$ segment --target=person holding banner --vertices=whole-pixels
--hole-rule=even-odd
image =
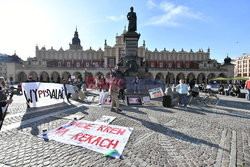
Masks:
[[[183,79],[182,79],[178,82],[180,83],[176,86],[176,90],[178,91],[180,97],[179,100],[179,104],[184,104],[185,109],[186,108],[188,103],[187,95],[188,93],[188,89],[189,89],[187,84],[185,84]]]

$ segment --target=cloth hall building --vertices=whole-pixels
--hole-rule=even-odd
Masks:
[[[32,75],[33,79],[42,82],[60,82],[64,79],[68,79],[71,75],[77,78],[86,79],[87,76],[94,77],[102,75],[109,77],[110,68],[114,68],[119,61],[119,58],[124,55],[124,51],[125,45],[123,37],[127,30],[124,30],[122,34],[115,37],[116,42],[114,46],[109,46],[106,39],[104,43],[104,49],[95,50],[90,47],[89,49],[83,51],[77,29],[76,30],[72,42],[69,46],[69,49],[65,50],[62,48],[55,50],[52,46],[49,50],[43,47],[36,46],[36,56],[32,58],[28,58],[23,65],[16,67],[14,77],[16,81],[21,82],[27,79],[28,75]],[[216,60],[210,60],[210,51],[209,47],[205,52],[201,49],[195,52],[191,49],[189,52],[182,50],[177,52],[174,48],[171,52],[165,49],[159,51],[156,49],[153,51],[148,50],[144,40],[143,45],[138,48],[138,56],[143,58],[143,60],[147,65],[152,80],[156,78],[164,80],[163,82],[172,84],[177,83],[179,79],[184,79],[188,82],[196,78],[197,83],[206,83],[211,79],[217,77],[233,77],[233,65],[230,63],[219,64]]]

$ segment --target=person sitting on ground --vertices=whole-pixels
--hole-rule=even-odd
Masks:
[[[235,96],[239,96],[240,92],[240,90],[239,85],[235,85],[237,84],[233,85],[233,92]]]
[[[218,92],[220,94],[224,94],[224,85],[222,83],[219,87]]]
[[[188,102],[187,98],[188,90],[189,89],[187,84],[185,84],[183,79],[182,79],[178,82],[180,83],[176,86],[176,90],[178,91],[180,98],[179,97],[179,102],[180,104],[184,104],[184,106],[186,109]]]

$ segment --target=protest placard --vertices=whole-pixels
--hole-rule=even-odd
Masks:
[[[149,93],[151,99],[160,97],[164,96],[164,94],[161,87],[159,87],[157,88],[147,90],[149,91]]]
[[[142,105],[142,102],[140,97],[133,97],[135,96],[132,97],[128,96],[126,97],[127,101],[127,105]]]
[[[80,146],[100,153],[105,154],[113,150],[117,150],[111,156],[116,158],[120,157],[127,142],[133,130],[133,128],[124,127],[120,126],[112,125],[103,125],[97,124],[93,122],[82,120],[75,120],[67,122],[67,124],[51,130],[46,132],[46,134],[42,134],[37,136],[50,140],[54,140],[62,143],[75,145],[76,146]]]
[[[150,104],[150,97],[148,96],[146,96],[142,98],[143,104]]]
[[[31,82],[27,83],[22,83],[22,87],[23,93],[29,106],[32,107],[38,107],[51,105],[59,103],[66,102],[67,101],[65,93],[65,88],[63,84],[51,83]]]

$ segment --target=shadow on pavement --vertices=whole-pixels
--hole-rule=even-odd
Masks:
[[[220,99],[219,104],[218,102],[218,106],[228,107],[233,108],[240,109],[249,110],[250,108],[250,101],[246,101],[244,102],[228,100]]]
[[[194,137],[189,136],[185,134],[171,129],[163,126],[160,124],[148,121],[142,119],[127,115],[124,113],[120,113],[120,114],[130,118],[141,122],[147,128],[159,133],[180,139],[180,140],[188,142],[195,144],[199,143],[202,144],[212,147],[224,150],[225,151],[229,152],[230,151],[221,147],[217,144],[214,144],[205,140],[196,138]]]
[[[84,106],[79,107],[75,107],[77,106],[72,104],[68,106],[57,107],[60,105],[53,105],[51,106],[56,106],[50,109],[35,113],[30,114],[29,112],[37,110],[38,108],[32,109],[27,109],[25,114],[24,114],[22,118],[20,127],[17,128],[17,130],[19,130],[30,127],[31,129],[30,133],[35,136],[41,133],[42,133],[42,129],[39,133],[39,128],[38,128],[40,125],[48,123],[56,120],[63,119],[63,118],[53,116],[49,116],[45,118],[40,119],[37,121],[25,124],[27,123],[24,121],[29,121],[27,120],[32,119],[40,116],[44,116],[51,113],[60,111],[60,107],[62,111],[63,110],[72,109],[71,111],[65,112],[60,112],[56,114],[60,114],[63,113],[63,117],[65,117],[74,114],[78,112],[82,112],[83,114],[88,115],[88,113],[83,110],[89,109],[88,108]],[[38,109],[45,108],[47,107],[38,107],[40,108]],[[49,107],[51,107],[50,105]]]

